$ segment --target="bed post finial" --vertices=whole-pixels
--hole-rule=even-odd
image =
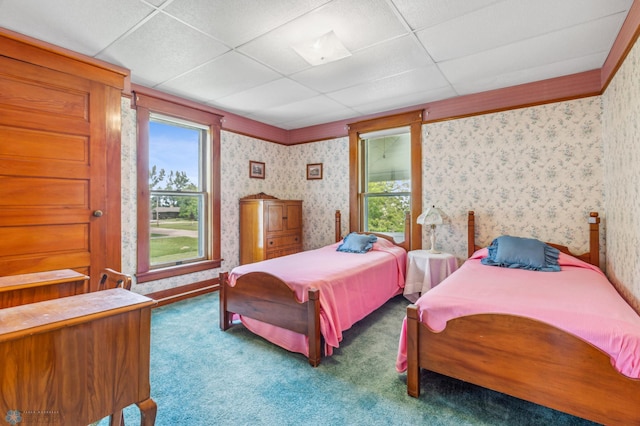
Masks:
[[[590,212],[589,222],[590,236],[590,246],[589,251],[590,259],[590,263],[600,268],[599,255],[599,228],[600,220],[599,216],[597,212]]]
[[[474,211],[469,210],[468,213],[468,257],[471,257],[475,251],[475,216]]]
[[[336,210],[335,215],[335,242],[339,242],[341,239],[341,214],[340,210]]]

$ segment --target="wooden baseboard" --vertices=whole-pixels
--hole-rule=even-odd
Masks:
[[[158,301],[156,307],[165,305],[189,298],[198,296],[219,290],[219,278],[211,279],[194,283],[144,295]]]

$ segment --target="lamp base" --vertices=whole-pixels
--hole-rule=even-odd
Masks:
[[[430,237],[431,247],[429,251],[429,252],[433,254],[437,254],[441,252],[435,248],[435,225],[431,225],[431,233]]]

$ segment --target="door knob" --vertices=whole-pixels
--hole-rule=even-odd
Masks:
[[[100,210],[96,210],[93,212],[93,216],[95,217],[99,217],[103,216],[103,212]]]

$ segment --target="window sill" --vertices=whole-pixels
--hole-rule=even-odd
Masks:
[[[222,259],[210,260],[164,268],[161,269],[137,273],[136,276],[138,284],[172,277],[217,268],[221,266]]]

